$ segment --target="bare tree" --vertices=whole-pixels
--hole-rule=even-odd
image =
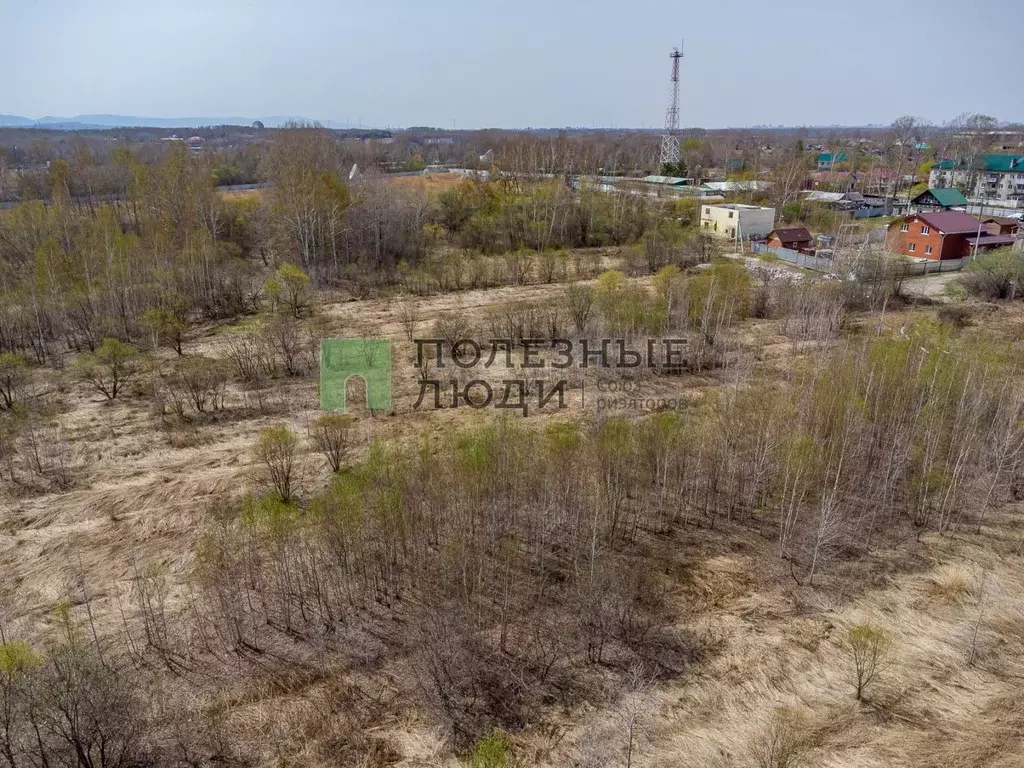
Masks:
[[[846,644],[852,667],[853,680],[855,684],[855,694],[858,701],[862,700],[864,692],[893,661],[893,645],[890,636],[882,629],[869,624],[860,624],[850,629],[847,636]]]
[[[124,388],[141,371],[137,351],[131,346],[113,338],[106,338],[94,353],[82,353],[77,362],[77,371],[81,380],[91,385],[111,401],[117,398]]]

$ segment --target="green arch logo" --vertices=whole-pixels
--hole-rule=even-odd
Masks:
[[[346,384],[350,377],[358,375],[366,382],[367,404],[371,410],[389,410],[392,402],[392,373],[391,342],[387,340],[365,339],[323,339],[321,346],[320,377],[320,401],[322,409],[345,412],[346,408]]]

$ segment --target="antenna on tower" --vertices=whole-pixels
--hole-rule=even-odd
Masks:
[[[674,48],[670,55],[672,61],[671,80],[671,99],[666,113],[665,132],[662,138],[660,156],[660,163],[662,170],[668,164],[677,165],[680,160],[680,150],[678,134],[679,128],[679,76],[680,60],[683,56],[681,43],[680,48]]]

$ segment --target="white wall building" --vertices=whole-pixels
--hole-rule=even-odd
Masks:
[[[708,205],[701,206],[700,226],[702,230],[716,236],[732,239],[764,238],[774,229],[775,208],[738,204],[724,204]]]
[[[979,200],[998,201],[1011,207],[1024,205],[1024,155],[986,154],[976,158],[973,164],[967,159],[943,160],[932,167],[929,176],[929,186],[933,188],[957,187],[969,198]]]

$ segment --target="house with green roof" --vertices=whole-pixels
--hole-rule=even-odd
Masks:
[[[846,162],[848,156],[843,152],[836,153],[828,152],[822,152],[818,154],[817,163],[817,167],[819,171],[832,170],[834,165]]]
[[[911,204],[918,209],[936,210],[949,209],[960,207],[966,207],[968,203],[963,194],[957,188],[931,188],[911,199]]]
[[[933,166],[929,175],[929,186],[933,188],[945,188],[956,187],[965,193],[967,197],[988,201],[998,201],[1012,206],[1024,205],[1024,155],[987,153],[973,157],[944,158]]]

